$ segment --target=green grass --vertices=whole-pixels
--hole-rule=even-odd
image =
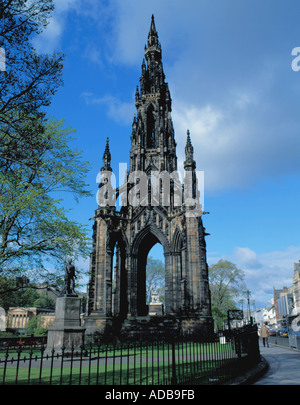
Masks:
[[[170,384],[172,376],[172,356],[171,347],[160,345],[153,345],[153,362],[152,358],[152,347],[145,347],[137,345],[136,347],[123,348],[110,346],[106,352],[100,352],[101,359],[107,357],[111,362],[115,358],[114,364],[101,363],[96,360],[86,365],[80,365],[79,361],[74,361],[71,368],[71,359],[65,359],[61,369],[59,360],[58,366],[50,370],[47,366],[52,360],[44,360],[42,370],[38,367],[25,368],[21,366],[25,361],[21,359],[19,369],[8,364],[5,371],[5,384],[24,384],[35,385],[40,384],[44,385],[49,384],[58,385],[62,384],[83,385],[91,384],[119,385],[125,384],[130,385],[134,384],[141,385]],[[217,350],[220,354],[226,352],[230,354],[232,350],[230,345],[216,345],[207,343],[206,344],[185,345],[179,349],[175,346],[176,375],[181,381],[183,377],[187,381],[194,376],[200,378],[212,374],[225,365],[225,360],[209,359],[209,356]],[[24,350],[20,355],[20,359],[29,358],[30,350]],[[206,355],[205,359],[198,363],[193,361],[196,357]],[[4,367],[0,367],[0,385],[3,380]],[[35,351],[32,357],[32,366],[35,362],[34,355],[40,355],[40,351]],[[11,359],[11,355],[17,352],[11,352],[8,359]],[[122,361],[119,360],[122,353]],[[4,355],[0,356],[2,360]],[[97,351],[95,357],[97,358]]]

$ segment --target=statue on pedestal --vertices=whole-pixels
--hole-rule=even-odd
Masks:
[[[61,296],[66,296],[77,297],[77,295],[75,292],[75,279],[77,278],[75,274],[75,267],[72,262],[72,261],[71,257],[68,262],[65,266],[65,273],[64,280],[65,278],[65,283]]]
[[[84,343],[85,328],[81,326],[80,312],[81,306],[81,301],[75,292],[75,281],[76,277],[75,272],[75,267],[72,262],[71,257],[65,265],[65,284],[60,297],[56,298],[55,317],[54,324],[48,328],[48,335],[46,353],[50,355],[54,349],[56,353],[62,352],[62,347],[64,347],[65,353],[75,349],[79,349]]]
[[[160,301],[159,297],[157,292],[152,292],[151,297],[151,304],[163,304]]]
[[[157,292],[152,292],[151,297],[151,301],[149,305],[149,315],[152,316],[159,315],[157,316],[162,316],[164,313],[163,305],[160,300]]]

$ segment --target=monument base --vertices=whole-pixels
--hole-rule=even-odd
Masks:
[[[46,352],[45,353],[49,355],[54,349],[55,354],[63,352],[62,348],[64,348],[64,353],[69,352],[72,350],[81,350],[81,347],[84,343],[85,328],[80,326],[80,311],[81,301],[78,297],[66,296],[57,298],[56,302],[55,319],[53,326],[48,328],[48,335]]]
[[[203,339],[211,337],[213,333],[213,320],[211,316],[187,316],[175,314],[171,315],[161,315],[162,306],[153,308],[154,312],[149,312],[149,314],[144,316],[129,316],[125,319],[101,316],[95,312],[84,318],[84,326],[86,329],[86,339],[93,341],[97,340],[102,343],[107,342],[112,342],[116,339],[123,341],[158,340],[164,340],[188,337],[194,336],[198,339]]]
[[[150,303],[149,306],[149,316],[163,316],[164,314],[164,309],[163,304],[157,303]]]
[[[84,327],[86,328],[86,332],[87,338],[91,337],[93,341],[95,338],[102,342],[112,341],[116,333],[114,330],[114,326],[115,322],[114,322],[112,317],[106,317],[94,310],[89,316],[84,317]]]

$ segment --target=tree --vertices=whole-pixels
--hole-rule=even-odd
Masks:
[[[31,166],[30,159],[23,160],[29,155],[39,148],[39,139],[38,134],[43,131],[44,124],[43,120],[46,116],[45,107],[50,105],[52,96],[63,83],[62,78],[62,72],[64,55],[60,54],[46,55],[38,55],[32,44],[32,38],[41,32],[48,24],[54,5],[52,0],[2,0],[0,4],[0,46],[5,53],[5,71],[0,72],[0,167],[2,171],[9,170],[12,163],[18,163],[24,166]],[[33,128],[29,135],[28,127]]]
[[[30,319],[25,327],[27,335],[31,335],[40,336],[47,335],[47,328],[45,328],[41,325],[43,325],[43,318],[42,320],[41,316],[37,315]]]
[[[164,289],[165,283],[165,276],[164,274],[165,270],[162,261],[149,257],[147,258],[146,275],[146,292],[147,302],[151,302],[151,296],[153,292],[158,292],[159,296],[161,302],[164,303],[165,299],[165,293]]]
[[[45,107],[50,105],[51,98],[62,83],[63,54],[44,55],[38,55],[32,44],[33,36],[40,33],[47,25],[54,7],[52,0],[2,0],[0,4],[0,46],[5,52],[5,71],[0,73],[0,127],[8,132],[5,141],[1,139],[0,150],[5,146],[16,146],[16,141],[13,136],[22,125],[24,121],[28,122],[28,116],[32,116],[33,122],[37,118],[45,117]],[[11,156],[0,152],[0,164],[4,165],[10,160],[19,159],[13,153],[13,147]],[[9,129],[13,130],[11,135]]]
[[[215,323],[221,329],[224,320],[227,316],[227,309],[236,309],[236,304],[234,300],[246,292],[246,287],[244,281],[244,275],[243,271],[237,268],[235,264],[221,259],[215,264],[209,267],[209,274],[211,297],[212,307],[212,311]]]
[[[73,132],[69,127],[65,127],[63,121],[43,121],[43,132],[35,132],[42,127],[35,127],[27,126],[28,137],[34,137],[38,138],[39,147],[26,152],[26,146],[17,132],[15,138],[23,145],[22,162],[10,162],[5,169],[0,171],[0,274],[4,275],[17,276],[26,272],[31,281],[45,276],[49,279],[49,267],[50,263],[59,264],[62,268],[67,256],[73,256],[76,260],[79,256],[88,257],[90,250],[86,227],[68,218],[68,211],[62,205],[63,200],[56,197],[63,192],[69,192],[76,198],[91,195],[86,187],[84,178],[88,168],[88,163],[81,160],[81,152],[75,148],[71,149],[69,145],[72,139],[69,135]],[[0,129],[0,136],[5,136]],[[34,275],[30,270],[34,268]]]
[[[7,311],[11,307],[34,307],[51,309],[55,309],[55,301],[44,293],[40,293],[39,290],[41,287],[34,285],[30,284],[30,281],[21,277],[19,278],[6,278],[0,276],[0,307],[2,307]]]
[[[52,309],[54,310],[55,308],[55,300],[43,293],[39,293],[38,295],[39,295],[37,299],[34,301],[32,306],[37,308]]]
[[[80,152],[69,147],[71,129],[63,127],[63,122],[51,120],[47,117],[46,107],[50,105],[52,97],[62,83],[62,73],[64,54],[38,55],[32,44],[32,38],[40,33],[47,25],[54,7],[53,0],[2,0],[0,4],[0,47],[5,50],[6,62],[6,70],[0,73],[0,275],[18,276],[25,273],[33,280],[38,278],[51,276],[49,269],[55,263],[62,263],[68,255],[76,257],[88,255],[87,231],[82,225],[68,218],[68,211],[62,207],[61,191],[65,191],[73,194],[76,199],[89,194],[83,179],[87,171],[87,162],[82,162]]]
[[[16,278],[8,278],[0,276],[0,306],[7,310],[11,307],[27,307],[33,306],[34,302],[39,296],[36,290],[32,288],[30,284],[28,279],[20,277]]]

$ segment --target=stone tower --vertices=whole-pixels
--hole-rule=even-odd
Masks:
[[[171,114],[171,99],[169,87],[165,80],[162,61],[162,52],[153,15],[143,61],[140,83],[136,90],[136,113],[133,120],[131,138],[130,161],[124,184],[116,190],[112,181],[111,157],[108,138],[104,153],[99,182],[98,199],[99,205],[94,215],[93,238],[93,251],[91,255],[88,315],[85,320],[86,334],[113,335],[139,337],[143,334],[149,337],[152,331],[156,336],[169,332],[181,334],[194,332],[206,334],[211,332],[213,328],[206,256],[205,230],[202,221],[193,148],[189,131],[187,133],[184,168],[184,178],[182,183],[177,168],[176,145]],[[149,251],[157,242],[163,246],[165,262],[165,302],[164,315],[156,317],[150,316],[146,300],[146,264]],[[122,200],[122,207],[118,212],[115,205],[117,197]]]

